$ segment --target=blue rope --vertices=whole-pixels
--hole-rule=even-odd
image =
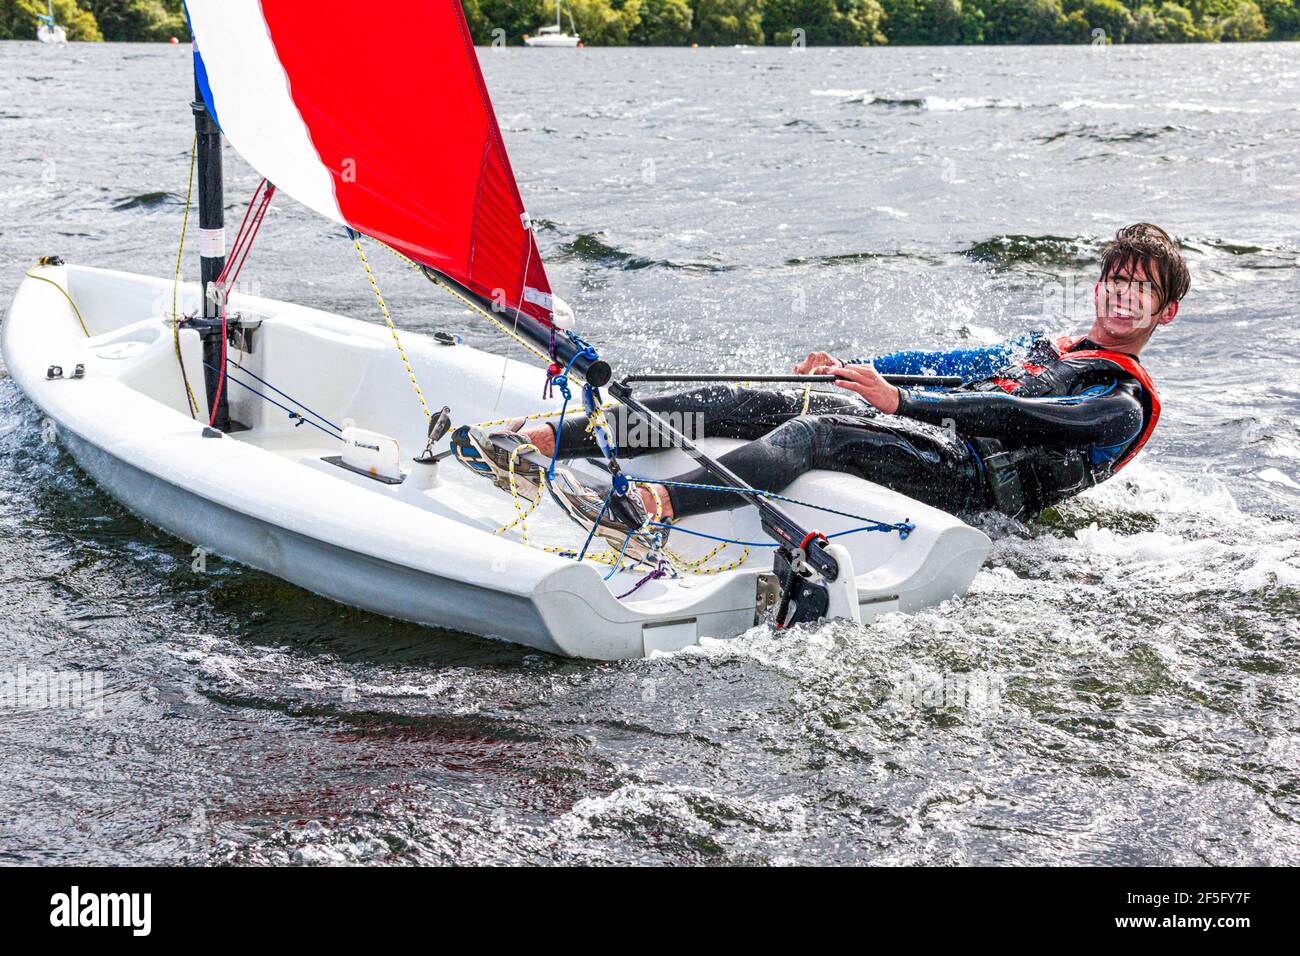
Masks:
[[[599,513],[590,530],[577,559],[579,562],[583,560],[599,525],[607,510],[612,492],[606,498]]]
[[[680,526],[662,522],[648,522],[653,527],[671,529],[678,532],[720,542],[750,547],[760,547],[775,548],[779,546],[776,542],[753,542],[717,536],[685,528]]]
[[[891,524],[869,517],[847,512],[797,499],[761,489],[741,489],[730,486],[711,485],[681,482],[659,479],[653,480],[629,476],[629,481],[645,484],[658,484],[670,488],[674,487],[742,494],[753,494],[868,523],[871,527],[857,530],[897,531],[904,540],[917,527],[908,520]],[[842,534],[850,532],[838,532]]]
[[[863,532],[897,532],[902,540],[906,540],[916,526],[908,520],[891,524],[874,519],[807,502],[759,489],[739,489],[728,486],[717,486],[671,481],[658,481],[665,486],[742,493],[752,493],[868,523],[862,526],[826,535],[827,540]],[[759,548],[775,548],[780,546],[774,542],[756,542],[713,535],[664,522],[648,521],[650,527],[675,530],[680,533],[728,544]],[[577,553],[576,560],[582,561],[617,489],[612,487],[604,500],[600,511],[588,534],[581,551]],[[604,579],[608,581],[620,568],[630,540],[636,529],[630,529],[620,551],[618,563]],[[625,481],[647,483],[644,479],[625,477]]]
[[[720,542],[750,547],[758,547],[775,548],[781,546],[774,542],[756,542],[727,538],[696,531],[672,524],[660,522],[649,522],[651,527],[672,529],[678,533],[682,533]],[[826,535],[828,539],[836,538],[862,532],[888,532],[898,530],[892,526],[876,524],[846,530]]]
[[[561,373],[550,380],[549,385],[559,389],[563,397],[562,405],[555,428],[555,439],[552,457],[546,473],[549,480],[554,480],[560,442],[560,435],[572,395],[568,382],[568,376],[575,361],[580,357],[589,352],[588,358],[594,361],[597,357],[594,349],[587,345],[585,350],[579,351],[573,355]]]
[[[317,413],[305,404],[289,395],[247,369],[235,362],[228,360],[228,365],[232,366],[247,374],[255,380],[316,417],[337,431],[342,431],[341,427],[331,421],[321,414]]]
[[[301,422],[311,425],[330,437],[342,441],[342,437],[329,431],[314,421],[303,416],[292,409],[270,398],[251,386],[227,374],[227,380],[235,384],[239,384],[264,400],[278,407],[287,412],[291,419],[296,418]],[[214,372],[219,370],[204,362],[204,366]]]
[[[605,582],[609,580],[622,568],[623,559],[632,536],[633,532],[630,528],[624,541],[616,562],[609,573],[604,578]]]
[[[560,434],[564,421],[570,399],[570,392],[565,381],[561,386],[561,392],[564,398],[557,422],[555,426],[554,444],[552,457],[546,473],[548,480],[554,481],[560,443]]]

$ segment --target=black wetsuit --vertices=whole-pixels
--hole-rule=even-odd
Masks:
[[[884,415],[848,391],[813,392],[805,415],[803,391],[715,385],[645,400],[650,409],[702,427],[692,437],[729,437],[750,442],[721,456],[720,461],[753,486],[777,492],[809,469],[849,472],[956,515],[995,510],[1026,518],[1106,478],[1144,442],[1159,410],[1154,391],[1110,361],[1095,357],[1098,346],[1084,339],[1063,349],[1038,333],[996,348],[935,352],[903,352],[870,360],[881,373],[961,375],[967,383],[955,391],[902,390],[897,414]],[[634,414],[619,406],[607,415],[615,436],[621,438],[620,459],[663,448]],[[673,513],[680,516],[736,506],[731,492],[671,487]],[[569,417],[558,434],[559,458],[587,457],[599,453],[582,417]],[[673,478],[677,482],[706,485],[717,483],[702,468]]]

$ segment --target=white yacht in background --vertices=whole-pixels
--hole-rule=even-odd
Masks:
[[[577,33],[567,34],[563,32],[561,24],[561,5],[560,0],[556,0],[556,23],[553,27],[548,25],[540,27],[538,36],[525,36],[524,41],[527,46],[534,47],[573,48],[578,46],[580,42],[580,37]],[[572,28],[572,16],[570,15]]]
[[[65,44],[67,40],[65,29],[55,22],[52,0],[48,0],[48,15],[38,15],[40,22],[37,31],[38,42],[50,44]]]

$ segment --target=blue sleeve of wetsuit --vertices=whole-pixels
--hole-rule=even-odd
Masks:
[[[846,364],[870,364],[882,374],[929,375],[955,375],[968,382],[990,377],[1008,364],[1017,352],[1029,347],[1040,333],[1033,333],[993,346],[936,351],[904,350],[869,359],[853,360]]]

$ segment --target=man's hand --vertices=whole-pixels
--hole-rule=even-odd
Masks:
[[[879,410],[887,414],[893,414],[897,412],[900,402],[900,393],[898,388],[889,384],[871,365],[854,365],[837,367],[823,366],[814,369],[812,374],[834,374],[838,379],[836,386],[858,394]]]
[[[821,367],[828,368],[844,367],[844,363],[825,352],[815,351],[809,353],[808,357],[802,362],[794,366],[794,374],[812,374],[814,369]],[[829,374],[825,372],[819,372],[815,374]]]

